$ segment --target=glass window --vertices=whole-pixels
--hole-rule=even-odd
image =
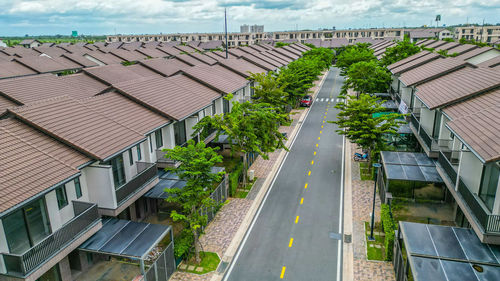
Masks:
[[[223,99],[223,112],[224,114],[229,112],[230,108],[229,101],[225,99]]]
[[[82,196],[82,191],[79,177],[78,177],[74,179],[74,183],[75,187],[76,197],[79,198]]]
[[[149,141],[150,150],[151,154],[153,152],[152,137],[151,133],[148,137]]]
[[[214,100],[212,103],[212,115],[215,115],[216,113],[216,105]]]
[[[129,149],[128,153],[129,155],[129,164],[131,167],[134,163],[132,149],[133,148]]]
[[[158,149],[162,147],[163,145],[163,141],[162,136],[161,129],[160,129],[156,131],[155,134],[156,148]]]
[[[493,207],[497,190],[500,171],[498,164],[494,163],[492,164],[486,165],[483,171],[481,187],[480,188],[479,196],[483,201],[490,211],[494,208]]]
[[[59,209],[61,209],[66,206],[68,205],[68,200],[66,190],[64,185],[60,186],[56,189],[56,195]]]
[[[50,234],[50,223],[48,218],[44,199],[42,198],[22,208],[7,216],[2,220],[8,246],[11,253],[20,254],[27,250],[41,241]]]
[[[123,185],[126,181],[124,169],[123,157],[120,153],[120,155],[114,158],[110,161],[110,165],[112,166],[112,170],[115,188],[116,189]]]
[[[139,162],[142,158],[141,149],[140,144],[139,143],[136,147],[137,151],[137,158]]]
[[[185,121],[184,119],[183,121],[181,121],[174,123],[174,130],[175,142],[176,146],[180,146],[187,142],[186,134]]]

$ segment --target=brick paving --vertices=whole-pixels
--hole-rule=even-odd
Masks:
[[[226,204],[218,211],[213,221],[205,228],[205,233],[200,239],[204,251],[214,252],[218,253],[221,258],[231,242],[253,201],[249,199],[230,198]],[[269,160],[264,160],[260,155],[250,167],[249,170],[254,170],[255,177],[260,178],[264,178],[268,176],[281,151],[281,149],[269,154]],[[184,272],[177,270],[169,280],[174,281],[209,281],[214,274],[213,272],[202,275]],[[292,110],[291,118],[293,119],[291,126],[283,126],[279,128],[279,132],[286,133],[289,137],[301,116],[305,111],[304,109]],[[321,79],[313,83],[316,85],[310,90],[317,95]]]
[[[372,210],[373,196],[373,181],[361,181],[359,173],[359,163],[352,160],[352,198],[353,226],[353,238],[354,260],[353,264],[354,280],[359,281],[386,281],[395,280],[393,267],[391,262],[373,261],[366,260],[366,246],[364,222],[371,219],[370,214]],[[375,218],[376,222],[380,220],[380,201],[378,193],[376,197]],[[351,144],[351,151],[356,152],[361,152],[357,149],[355,144]]]

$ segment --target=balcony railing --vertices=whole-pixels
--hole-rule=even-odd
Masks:
[[[419,131],[419,135],[422,139],[423,141],[430,150],[432,146],[432,139],[423,127],[421,127]]]
[[[163,149],[158,149],[156,150],[157,162],[158,168],[168,168],[166,167],[173,168],[177,168],[180,164],[180,162],[178,161],[172,160],[168,158],[165,157],[165,156],[167,152],[162,150]]]
[[[415,114],[411,114],[410,117],[410,122],[417,131],[419,130],[419,121],[416,115]]]
[[[463,181],[459,178],[458,192],[466,203],[478,222],[483,228],[486,233],[491,232],[500,233],[500,215],[491,215],[489,211],[483,205],[480,198],[476,194],[472,193]]]
[[[155,177],[157,176],[157,165],[154,163],[141,162],[137,162],[137,167],[138,173],[128,182],[119,187],[116,191],[116,199],[119,206],[130,196],[143,188],[145,184]]]
[[[448,158],[445,154],[445,153],[450,154],[453,152],[446,152],[440,151],[438,157],[438,163],[442,168],[445,172],[448,177],[453,184],[454,185],[455,185],[457,178],[457,172],[452,164],[448,159]]]
[[[25,276],[45,262],[49,260],[79,237],[100,220],[97,205],[85,202],[73,201],[73,206],[75,217],[53,233],[40,242],[21,254],[12,254],[2,253],[8,274],[18,276]]]

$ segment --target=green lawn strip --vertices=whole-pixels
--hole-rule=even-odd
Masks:
[[[371,172],[369,168],[370,163],[368,162],[361,162],[359,163],[360,167],[360,174],[361,180],[372,180],[372,176]]]
[[[248,196],[249,191],[237,191],[235,197],[238,198],[246,198],[247,194]]]
[[[220,263],[220,259],[218,255],[216,253],[210,252],[200,252],[201,262],[198,266],[194,261],[194,256],[187,264],[187,268],[183,271],[196,274],[203,274],[216,270],[219,263]],[[194,270],[188,270],[189,266],[195,266]],[[196,271],[197,267],[201,267],[204,269],[201,271]]]
[[[367,245],[367,259],[369,260],[373,260],[384,261],[384,236],[382,236],[374,234],[375,241],[370,241],[368,240],[370,228],[370,224],[369,222],[365,222],[365,234]],[[377,232],[382,233],[381,225],[378,223],[375,224],[374,232]],[[380,245],[380,248],[372,247],[369,245]]]

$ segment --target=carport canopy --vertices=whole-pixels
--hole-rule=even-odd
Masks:
[[[127,220],[123,220],[114,218],[107,218],[102,221],[103,226],[100,230],[82,244],[79,248],[79,250],[96,253],[143,260],[153,249],[168,233],[172,227],[165,225],[153,224],[141,222],[135,222]]]
[[[425,153],[405,152],[381,151],[381,160],[386,176],[388,180],[403,180],[427,182],[443,182],[441,176],[437,173],[435,161],[429,158]]]

